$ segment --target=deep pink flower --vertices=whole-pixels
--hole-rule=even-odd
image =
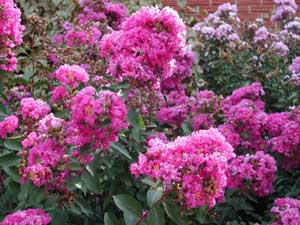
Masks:
[[[19,121],[17,117],[13,115],[11,116],[5,117],[3,121],[0,122],[0,137],[2,138],[6,138],[7,136],[7,134],[11,134],[15,132],[19,125],[18,124]]]
[[[51,220],[51,218],[48,213],[45,212],[41,209],[29,209],[21,211],[22,210],[20,210],[14,213],[7,215],[4,220],[0,223],[0,225],[46,225],[50,224]]]
[[[227,182],[226,170],[228,166],[227,162],[235,156],[233,149],[229,143],[225,139],[216,129],[212,128],[208,130],[201,130],[193,133],[189,136],[185,137],[178,137],[174,142],[165,142],[159,139],[151,140],[150,146],[146,153],[140,155],[138,162],[131,165],[130,169],[131,173],[137,177],[144,174],[154,180],[162,180],[168,188],[175,188],[183,196],[186,204],[189,208],[195,208],[205,205],[210,208],[214,206],[217,201],[222,201],[224,197],[224,192]]]

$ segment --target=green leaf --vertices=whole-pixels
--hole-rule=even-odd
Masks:
[[[150,214],[147,220],[147,224],[150,225],[165,225],[165,220],[164,213],[163,209],[159,206],[158,206],[151,209]]]
[[[136,127],[135,126],[132,130],[131,135],[130,133],[130,137],[134,139],[137,143],[140,143],[140,129]]]
[[[21,159],[19,156],[14,153],[10,153],[0,156],[0,166],[3,167],[7,167],[11,166],[18,165]]]
[[[111,143],[111,148],[115,149],[116,150],[129,159],[133,159],[132,158],[129,153],[122,144],[121,144],[117,142],[113,143]]]
[[[141,115],[140,115],[134,110],[130,110],[128,113],[127,120],[131,126],[135,128],[144,130],[145,128],[145,124],[143,119]]]
[[[200,224],[203,224],[207,222],[207,218],[208,212],[206,208],[204,207],[202,207],[198,209],[197,208],[196,219]]]
[[[97,177],[91,175],[88,171],[84,171],[82,174],[81,178],[84,183],[89,190],[97,194],[99,194],[99,183]]]
[[[0,102],[0,115],[5,116],[7,115],[6,107],[4,106],[2,102]]]
[[[52,217],[51,225],[65,225],[68,221],[68,213],[64,211],[58,210],[60,211],[56,211],[53,213],[51,213],[51,219]]]
[[[126,224],[127,225],[133,225],[137,223],[139,219],[139,216],[136,215],[129,212],[125,212],[124,215],[124,220]]]
[[[143,119],[140,114],[138,117],[138,124],[141,129],[145,129],[145,124]]]
[[[181,126],[181,127],[183,131],[185,135],[186,133],[186,135],[191,134],[192,130],[192,128],[190,124],[186,121],[184,121]]]
[[[20,139],[7,139],[9,140],[5,140],[4,145],[4,147],[10,150],[17,151],[21,151],[23,150]]]
[[[91,207],[87,201],[83,199],[76,199],[76,203],[80,208],[80,209],[82,212],[83,213],[88,216],[91,216],[93,213],[93,211]]]
[[[162,192],[157,190],[153,190],[149,189],[147,193],[147,202],[149,206],[149,207],[153,207],[154,204],[159,201],[163,194]]]
[[[38,205],[42,202],[45,197],[45,192],[42,188],[38,188],[34,187],[34,191],[33,191],[29,193],[29,197],[28,202],[32,204],[30,205]]]
[[[28,81],[23,78],[19,77],[14,79],[11,81],[11,84],[15,85],[18,84],[26,84],[24,85],[28,84]]]
[[[104,221],[105,225],[120,225],[120,223],[114,214],[107,212],[109,213],[105,213],[104,217]]]
[[[125,213],[129,213],[138,217],[140,216],[142,212],[142,208],[138,201],[134,199],[134,198],[130,196],[125,194],[120,194],[122,195],[113,196],[113,199],[118,208],[124,212]]]
[[[178,207],[175,203],[167,203],[163,202],[163,206],[165,211],[168,216],[175,224],[180,225],[185,225],[189,223],[180,216],[180,211]]]
[[[138,120],[139,115],[138,114],[135,110],[130,110],[128,113],[127,120],[131,126],[135,127],[139,127]]]
[[[3,169],[5,172],[5,173],[9,175],[12,179],[13,180],[18,183],[20,182],[20,177],[18,171],[18,169],[17,168],[9,167],[3,167]]]

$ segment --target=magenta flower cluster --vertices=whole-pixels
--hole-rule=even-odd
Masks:
[[[3,121],[0,122],[0,137],[4,139],[8,137],[6,136],[9,134],[13,134],[15,132],[19,125],[18,126],[19,121],[17,117],[13,115],[11,116],[5,117]]]
[[[113,92],[109,91],[104,91],[96,92],[95,88],[88,86],[77,93],[71,100],[71,120],[67,125],[67,135],[66,142],[80,148],[86,144],[93,143],[93,148],[96,149],[100,148],[105,149],[109,148],[110,143],[116,141],[118,133],[123,129],[126,129],[128,125],[126,121],[127,113],[127,109],[120,96]]]
[[[168,78],[172,73],[172,63],[177,51],[184,47],[185,43],[186,28],[183,22],[179,17],[177,12],[170,8],[166,7],[161,10],[153,7],[144,7],[129,17],[122,25],[121,30],[113,32],[104,36],[100,44],[102,57],[110,57],[109,66],[107,72],[113,75],[117,81],[121,81],[126,78],[131,78],[133,82],[137,82],[144,85],[148,84],[155,89],[159,89],[159,80]]]
[[[245,149],[250,150],[252,149],[256,151],[263,150],[265,149],[265,141],[262,134],[264,130],[263,122],[264,122],[267,115],[264,111],[264,102],[260,99],[264,94],[263,88],[260,83],[253,83],[253,84],[238,89],[233,92],[232,95],[226,98],[222,102],[222,108],[224,112],[225,121],[225,125],[220,129],[225,131],[224,135],[229,139],[227,140],[233,140],[232,144],[234,148],[239,146]]]
[[[189,136],[183,137],[178,137],[175,141],[167,143],[159,139],[154,139],[149,142],[150,146],[146,153],[140,155],[138,163],[132,164],[130,170],[137,177],[144,174],[154,180],[162,180],[168,190],[175,188],[180,199],[183,195],[183,200],[188,208],[194,208],[206,205],[210,208],[214,206],[216,202],[224,200],[224,190],[227,184],[227,179],[226,172],[228,168],[228,160],[232,159],[235,155],[231,146],[217,130],[212,128],[208,130],[201,130],[193,133]]]
[[[107,26],[111,26],[114,29],[118,29],[121,23],[126,19],[128,12],[127,8],[122,4],[112,3],[105,0],[99,0],[95,1],[87,0],[80,1],[80,5],[82,9],[81,13],[78,15],[77,20],[73,23],[66,22],[63,27],[66,33],[59,35],[55,35],[53,39],[55,43],[56,42],[65,42],[69,47],[74,46],[83,46],[85,45],[90,47],[98,45],[99,42],[103,35],[101,29],[102,23],[107,22]]]
[[[87,84],[89,76],[83,68],[78,66],[73,66],[65,65],[60,67],[54,72],[53,76],[59,80],[64,86],[57,86],[52,93],[52,102],[55,102],[55,107],[61,107],[70,112],[70,119],[66,120],[57,117],[52,113],[49,105],[45,102],[39,99],[27,98],[23,98],[20,103],[20,114],[26,133],[26,138],[21,142],[25,151],[20,153],[22,160],[22,166],[20,166],[21,180],[23,183],[31,180],[35,186],[44,186],[49,190],[54,190],[67,191],[65,185],[73,172],[77,173],[81,171],[73,171],[70,167],[71,157],[76,158],[80,165],[84,165],[88,163],[93,159],[92,152],[98,149],[105,149],[109,148],[111,142],[115,142],[120,131],[127,128],[127,110],[121,97],[115,93],[110,91],[101,91],[97,92],[95,88],[88,86],[76,93],[75,90],[80,84]],[[6,136],[7,133],[12,133],[18,126],[18,119],[14,116],[6,118],[2,123],[4,128],[2,136]],[[80,148],[88,145],[91,151],[81,155]],[[71,153],[67,152],[68,147],[72,147]]]
[[[77,88],[80,83],[84,84],[88,84],[87,83],[89,79],[89,76],[85,69],[77,65],[71,65],[73,66],[67,65],[63,65],[58,68],[53,75],[56,79],[60,81],[60,83],[73,89]]]
[[[270,129],[268,130],[270,134],[271,138],[268,142],[271,148],[271,151],[278,153],[282,156],[283,159],[282,166],[287,169],[294,168],[300,168],[300,134],[300,107],[296,107],[292,108],[290,112],[276,113],[269,115],[270,119],[266,122],[266,127]]]
[[[47,225],[51,223],[51,218],[48,213],[45,212],[41,209],[28,209],[22,211],[20,210],[14,213],[7,215],[1,223],[0,221],[0,225]]]
[[[265,196],[269,195],[273,192],[273,188],[272,184],[275,179],[275,173],[277,170],[276,164],[276,160],[271,156],[261,151],[257,151],[254,155],[242,155],[235,158],[230,162],[229,169],[227,173],[228,181],[228,188],[238,188],[245,194],[250,189],[258,196]]]
[[[41,99],[27,98],[23,98],[20,103],[20,112],[23,118],[32,119],[37,120],[42,118],[47,115],[50,111],[50,108],[48,104],[42,100]]]
[[[22,34],[25,28],[21,23],[21,12],[13,0],[0,0],[0,69],[10,72],[15,71],[17,64],[17,60],[13,51],[13,48],[20,45],[22,42]]]
[[[300,200],[295,199],[291,198],[277,198],[274,203],[274,205],[271,210],[271,211],[276,219],[277,220],[269,225],[297,225],[299,224],[300,212]]]

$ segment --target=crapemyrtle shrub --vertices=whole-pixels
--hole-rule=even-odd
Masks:
[[[267,225],[286,225],[299,223],[300,170],[300,54],[300,19],[295,16],[298,7],[293,0],[274,0],[275,11],[271,19],[277,29],[267,27],[261,18],[252,22],[244,22],[239,19],[237,6],[230,3],[221,4],[216,11],[199,20],[185,15],[185,1],[179,1],[179,12],[169,7],[162,7],[159,1],[128,0],[120,2],[105,0],[5,0],[0,1],[0,224],[71,225],[184,225],[188,224]]]

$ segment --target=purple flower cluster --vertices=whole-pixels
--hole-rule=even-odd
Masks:
[[[286,20],[288,20],[294,17],[298,8],[296,3],[295,0],[274,0],[274,2],[276,6],[275,13],[272,15],[271,20],[274,22],[280,22]]]
[[[239,36],[237,33],[235,28],[239,27],[240,21],[237,15],[237,6],[229,3],[224,4],[219,6],[217,10],[213,13],[208,16],[204,21],[196,24],[193,29],[198,32],[201,38],[207,41],[210,40],[214,40],[223,43],[227,44],[228,46],[235,47],[242,43]]]
[[[293,61],[291,65],[289,66],[289,70],[291,73],[291,75],[289,75],[290,81],[295,85],[300,86],[300,57],[296,57]]]

